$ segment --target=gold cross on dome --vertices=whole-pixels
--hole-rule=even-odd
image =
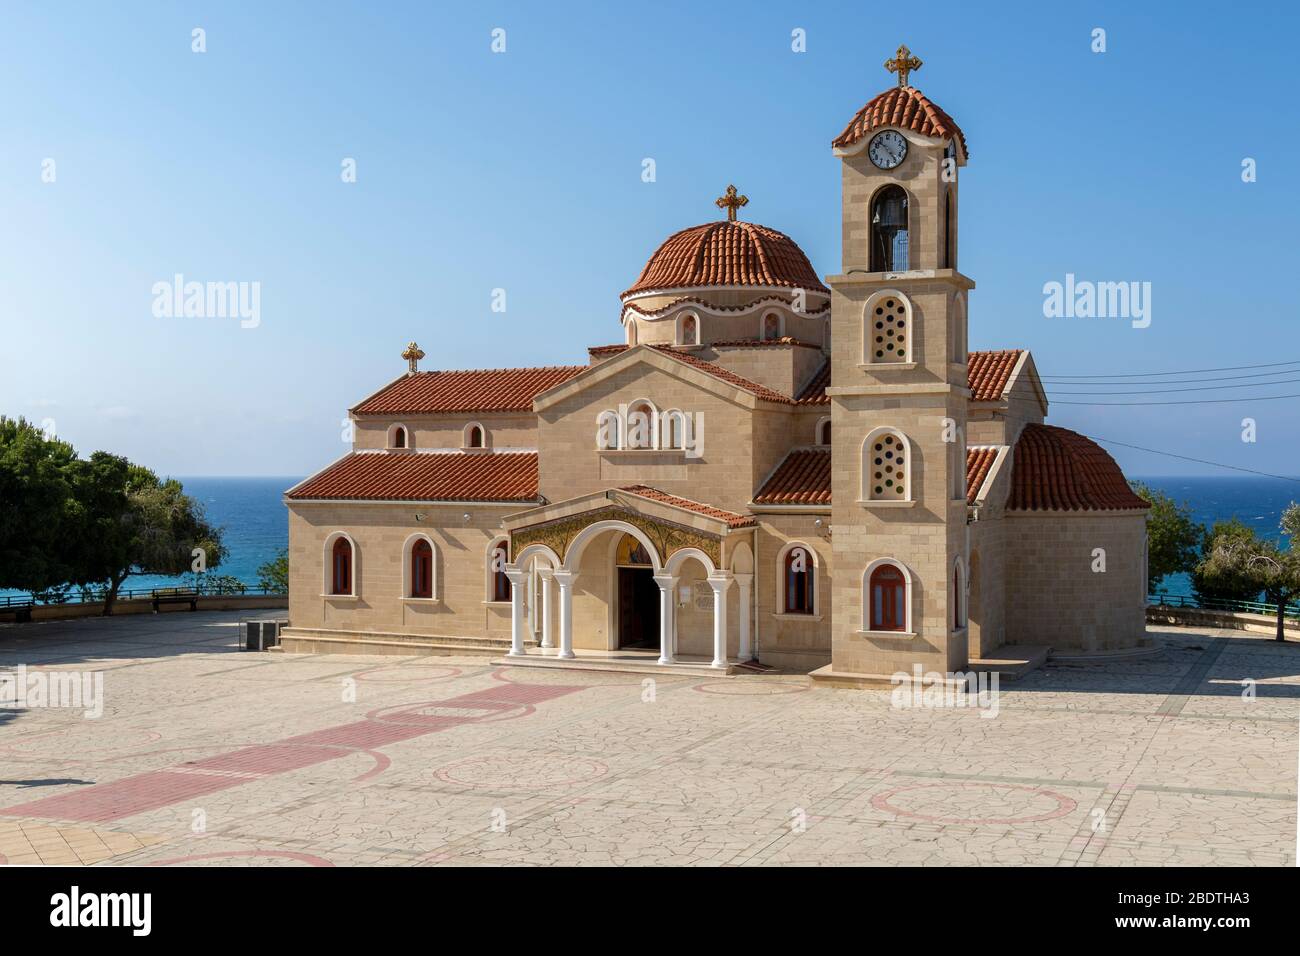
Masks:
[[[898,74],[898,87],[903,88],[908,86],[908,74],[921,68],[923,64],[922,60],[912,54],[905,44],[899,46],[894,59],[885,61],[884,65],[887,70]]]
[[[715,204],[720,208],[726,209],[728,221],[737,221],[737,210],[748,203],[747,196],[737,194],[737,188],[733,185],[728,185],[724,196],[715,200]]]
[[[425,357],[425,352],[419,348],[413,340],[407,346],[401,357],[408,361],[408,374],[414,374],[417,370],[417,362]]]

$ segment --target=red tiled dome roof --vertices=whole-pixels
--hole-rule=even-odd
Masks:
[[[829,295],[829,291],[821,282],[807,257],[794,241],[782,233],[764,226],[742,221],[718,221],[692,227],[673,234],[651,256],[636,283],[624,292],[624,296],[650,290],[722,285],[764,287],[803,288]]]
[[[1147,503],[1132,491],[1120,468],[1111,456],[1091,439],[1062,427],[1031,423],[1024,427],[1014,449],[1014,466],[1007,508],[1013,510],[1106,510],[1147,508]]]
[[[910,86],[891,88],[873,98],[855,115],[842,132],[832,143],[833,147],[844,148],[854,145],[874,130],[888,126],[912,130],[922,135],[946,139],[955,137],[960,141],[963,153],[968,153],[964,135],[950,116],[918,90]]]

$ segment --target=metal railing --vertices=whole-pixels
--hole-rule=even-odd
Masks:
[[[1178,608],[1187,608],[1242,613],[1248,613],[1276,617],[1278,609],[1277,603],[1223,599],[1199,599],[1193,596],[1183,595],[1172,595],[1161,592],[1148,595],[1147,602],[1148,606],[1162,606]],[[1300,618],[1300,604],[1288,604],[1283,612],[1285,617]]]
[[[258,585],[224,583],[216,586],[174,586],[154,588],[123,588],[118,591],[117,600],[122,601],[138,599],[151,600],[155,598],[197,593],[201,597],[254,596],[283,596],[284,592]],[[101,602],[105,600],[108,592],[106,588],[75,588],[65,593],[56,595],[19,595],[0,597],[0,609],[27,606],[63,605]]]

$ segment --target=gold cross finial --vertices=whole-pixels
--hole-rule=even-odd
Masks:
[[[921,68],[923,64],[922,60],[912,54],[905,44],[899,46],[894,59],[885,61],[884,65],[887,70],[898,74],[898,87],[903,88],[908,86],[908,74]]]
[[[726,209],[728,221],[737,221],[737,210],[748,203],[747,196],[737,194],[737,188],[733,185],[728,185],[724,196],[715,200],[715,204],[720,208]]]
[[[408,361],[408,374],[414,374],[417,370],[417,362],[425,357],[425,352],[419,348],[413,340],[407,346],[401,357]]]

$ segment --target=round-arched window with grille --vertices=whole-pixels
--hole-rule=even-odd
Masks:
[[[906,304],[900,297],[887,297],[877,301],[870,316],[872,339],[872,357],[875,362],[907,362],[907,334],[908,320]]]
[[[871,472],[871,498],[878,500],[907,500],[907,451],[904,441],[893,433],[885,433],[876,437],[871,446],[869,464]]]

